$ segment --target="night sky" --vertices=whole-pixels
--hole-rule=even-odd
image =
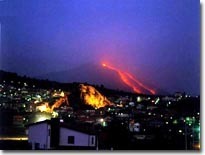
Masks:
[[[1,34],[0,69],[15,72],[22,75],[37,76],[46,73],[72,69],[87,63],[100,64],[104,62],[110,63],[116,67],[129,72],[136,76],[145,77],[148,82],[156,87],[170,92],[179,91],[183,91],[195,95],[200,95],[200,0],[4,0],[0,2]]]

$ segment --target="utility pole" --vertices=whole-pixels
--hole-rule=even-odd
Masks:
[[[185,150],[187,150],[187,126],[185,121]]]

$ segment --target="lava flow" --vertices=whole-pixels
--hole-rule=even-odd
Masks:
[[[156,92],[152,89],[149,88],[143,84],[138,80],[131,75],[130,73],[126,72],[125,72],[110,65],[108,65],[104,63],[103,62],[102,66],[107,68],[113,71],[117,72],[123,82],[124,83],[128,86],[133,89],[134,92],[138,93],[142,93],[142,90],[140,90],[143,89],[151,93],[152,94],[156,94]],[[140,89],[139,87],[137,86],[139,86],[142,88]]]
[[[127,76],[139,85],[148,91],[152,94],[156,94],[156,92],[152,89],[149,88],[143,84],[138,80],[136,79],[130,74],[126,72]]]
[[[114,71],[118,73],[122,81],[128,86],[132,88],[134,92],[138,93],[142,93],[141,90],[139,90],[136,86],[135,87],[133,83],[132,85],[132,82],[127,78],[126,74],[125,74],[121,71],[120,70],[113,67],[109,65],[106,65],[104,62],[102,65],[103,67],[107,67],[109,69]]]

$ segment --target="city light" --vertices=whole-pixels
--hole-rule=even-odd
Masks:
[[[200,149],[200,144],[194,144],[193,147],[198,150]]]
[[[35,122],[39,122],[44,121],[50,119],[50,117],[42,116],[41,116],[37,118]]]
[[[142,99],[139,95],[137,98],[137,102],[141,102],[142,100]]]
[[[63,123],[65,121],[62,119],[60,119],[60,122]]]
[[[178,124],[178,121],[175,119],[173,122],[173,124]]]
[[[1,142],[2,141],[6,140],[13,141],[27,141],[28,139],[28,137],[0,137]]]
[[[155,102],[156,105],[160,100],[159,96]]]
[[[100,122],[104,122],[104,119],[102,118],[101,117]]]

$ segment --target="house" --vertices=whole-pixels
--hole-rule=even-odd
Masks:
[[[32,149],[74,149],[78,150],[80,149],[85,150],[92,149],[96,149],[96,138],[95,134],[91,133],[92,130],[86,130],[86,127],[82,128],[83,127],[72,127],[72,126],[59,121],[59,119],[50,119],[52,120],[47,120],[40,122],[35,123],[28,125],[28,141],[32,147]]]
[[[139,132],[140,130],[140,124],[138,123],[131,124],[130,122],[129,127],[130,132]]]
[[[136,122],[133,120],[131,120],[129,124],[129,128],[130,132],[139,132],[140,130],[140,123]]]

